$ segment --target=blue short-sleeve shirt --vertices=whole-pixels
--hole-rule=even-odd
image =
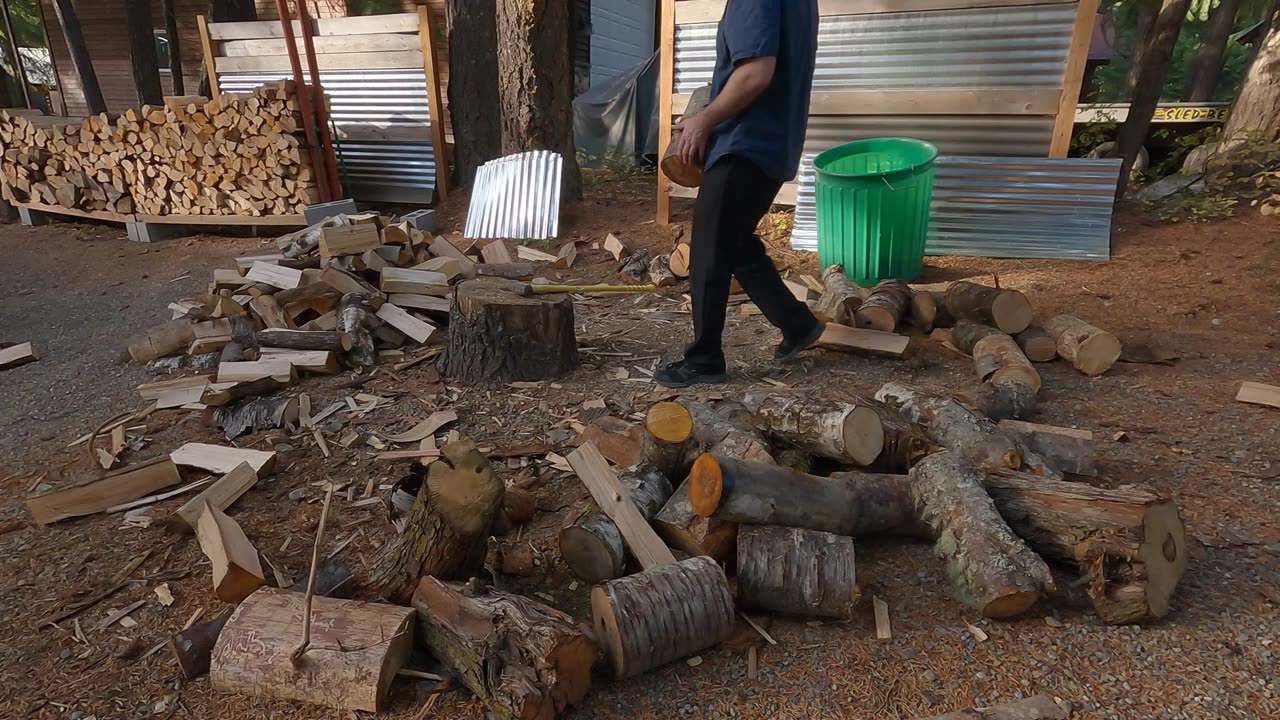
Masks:
[[[713,131],[709,140],[705,168],[709,169],[719,158],[732,154],[743,156],[757,164],[768,175],[784,183],[796,175],[804,141],[816,55],[818,15],[817,0],[728,0],[718,28],[716,59],[711,95],[712,100],[720,93],[737,64],[752,57],[776,57],[776,68],[771,83],[754,102],[739,114],[720,123]]]

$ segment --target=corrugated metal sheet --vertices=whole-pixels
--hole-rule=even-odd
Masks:
[[[421,70],[390,70],[330,71],[320,73],[321,82],[330,100],[331,119],[339,126],[365,125],[371,130],[421,128],[423,138],[429,137],[430,116],[425,77]],[[339,149],[357,200],[427,204],[431,202],[435,181],[435,160],[429,141],[340,141]],[[220,90],[225,93],[247,93],[264,83],[284,79],[287,75],[278,73],[225,73],[219,75]]]
[[[543,240],[557,237],[558,231],[563,158],[558,153],[543,150],[516,154],[491,161],[477,169],[464,234],[467,239],[497,238],[524,240]]]
[[[825,89],[849,89],[942,88],[1006,86],[1056,88],[1061,87],[1075,14],[1075,3],[937,11],[833,16],[820,19],[815,86]],[[677,25],[675,36],[675,93],[687,93],[711,80],[715,59],[716,23]]]
[[[946,155],[1047,156],[1054,124],[1053,117],[1030,115],[857,115],[853,116],[810,116],[806,134],[805,151],[814,154],[835,146],[856,140],[890,136],[917,138],[934,144]]]
[[[1120,166],[1120,160],[1016,158],[940,156],[935,163],[935,180],[926,255],[954,255],[1003,258],[1038,258],[1108,260],[1113,199]],[[803,157],[791,245],[794,249],[817,250],[816,209],[814,203],[812,153]]]
[[[655,0],[591,0],[590,56],[589,60],[592,86],[605,82],[642,63],[653,54],[655,34]]]

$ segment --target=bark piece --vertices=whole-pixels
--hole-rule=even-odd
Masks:
[[[944,302],[949,314],[958,321],[963,319],[992,326],[1008,334],[1015,334],[1027,329],[1032,319],[1032,307],[1025,295],[1015,290],[995,288],[967,281],[958,281],[949,285],[944,295]]]
[[[623,258],[618,267],[618,273],[636,282],[642,282],[651,265],[652,253],[648,248],[642,248]]]
[[[651,282],[658,287],[667,287],[677,284],[678,280],[670,269],[670,255],[658,255],[653,258],[649,264],[648,270]]]
[[[1016,342],[1030,361],[1037,363],[1049,362],[1057,358],[1056,342],[1039,326],[1031,326],[1019,333],[1015,337]]]
[[[444,461],[433,462],[427,469],[402,532],[387,541],[371,569],[368,585],[373,597],[382,597],[397,603],[407,602],[421,577],[429,575],[446,580],[464,580],[478,573],[483,560],[485,544],[503,500],[504,484],[494,473],[489,463],[469,439],[444,445],[441,451]]]
[[[524,297],[512,292],[509,285],[498,280],[481,278],[457,284],[450,320],[447,358],[445,363],[446,375],[471,384],[537,380],[558,377],[577,367],[579,360],[574,327],[573,300],[567,295],[548,294]]]
[[[1040,695],[991,707],[969,709],[933,716],[922,720],[1068,720],[1070,714],[1061,707],[1049,696]]]
[[[872,408],[814,396],[771,394],[763,396],[748,396],[743,400],[766,432],[778,441],[795,446],[814,455],[864,466],[871,465],[884,449],[884,432],[878,413]]]
[[[1118,359],[1122,348],[1121,343],[1116,336],[1069,315],[1058,315],[1047,320],[1044,324],[1045,331],[1054,338],[1059,356],[1071,362],[1076,369],[1087,375],[1098,375],[1104,373],[1112,367]]]
[[[949,572],[966,592],[974,607],[987,617],[1004,618],[1016,616],[1030,609],[1044,592],[1054,590],[1054,580],[1044,561],[1010,530],[983,487],[984,475],[967,457],[955,451],[943,451],[925,458],[911,471],[912,487],[920,517],[933,528],[938,538],[934,551],[947,563]]]
[[[260,397],[214,408],[212,412],[211,421],[212,426],[223,430],[226,438],[232,440],[245,433],[252,433],[264,429],[279,428],[297,424],[299,417],[299,405],[297,397]]]
[[[376,364],[376,350],[368,328],[373,322],[369,309],[370,295],[363,293],[348,293],[343,296],[338,305],[339,326],[344,334],[350,337],[352,344],[346,356],[347,362],[356,367],[370,367]]]
[[[983,469],[1020,469],[1023,459],[1015,442],[1000,430],[993,422],[966,409],[952,398],[930,392],[920,388],[899,383],[887,383],[877,392],[876,399],[898,408],[911,420],[920,424],[930,440],[943,447],[959,451]]]
[[[905,283],[893,279],[881,281],[875,285],[863,300],[861,305],[854,313],[857,327],[889,332],[894,332],[904,318],[908,317],[911,305],[912,291]]]
[[[494,720],[522,720],[526,718],[554,718],[587,695],[597,651],[594,641],[569,615],[522,596],[491,590],[476,592],[468,587],[423,577],[411,600],[418,613],[418,636],[456,679],[482,701]]]
[[[845,274],[841,264],[833,264],[822,271],[821,280],[825,290],[813,308],[814,315],[823,322],[850,325],[854,324],[854,314],[861,305],[867,291],[853,283]]]
[[[621,533],[609,516],[595,508],[582,513],[571,524],[560,531],[558,541],[561,557],[572,572],[583,581],[594,584],[619,577],[623,574],[627,557]],[[674,492],[666,477],[651,467],[621,477],[620,481],[627,490],[631,501],[645,520],[651,520]]]
[[[618,678],[630,677],[723,642],[732,635],[734,623],[733,600],[723,571],[713,559],[698,556],[673,564],[649,569],[642,573],[613,580],[593,588],[591,596],[593,622],[597,637],[602,645]]]
[[[1047,463],[1064,472],[1080,475],[1092,476],[1096,475],[1094,456],[1093,435],[1091,431],[1010,420],[1001,420],[998,426],[1021,444],[1044,458]]]
[[[852,539],[828,533],[793,528],[745,525],[740,527],[737,545],[737,573],[736,598],[742,607],[799,616],[833,618],[843,620],[852,619],[860,594],[855,577],[855,553]]]

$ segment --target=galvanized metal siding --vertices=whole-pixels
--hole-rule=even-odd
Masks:
[[[656,0],[591,0],[590,70],[592,86],[606,81],[647,60],[654,52]]]
[[[1108,260],[1113,199],[1121,161],[1117,160],[1016,158],[940,156],[935,163],[935,180],[926,255],[954,255],[1005,258],[1038,258]],[[802,164],[791,244],[794,249],[817,250],[817,230],[812,157],[807,153]]]
[[[1031,115],[861,115],[857,116],[810,116],[804,151],[815,154],[846,142],[876,137],[893,136],[917,138],[934,144],[943,153],[950,155],[982,155],[1047,156],[1054,123],[1052,117]]]
[[[831,16],[820,19],[814,86],[825,89],[867,89],[991,87],[995,86],[1056,88],[1062,85],[1076,9],[1075,3],[937,11]],[[714,66],[716,23],[701,23],[675,27],[675,93],[687,93],[710,82]]]
[[[523,240],[543,240],[557,237],[558,231],[563,160],[559,153],[544,150],[527,152],[503,157],[484,164],[477,171],[463,235],[469,239],[496,238]]]

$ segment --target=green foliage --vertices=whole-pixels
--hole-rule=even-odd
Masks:
[[[1247,200],[1251,204],[1280,193],[1280,143],[1270,142],[1260,138],[1247,138],[1232,147],[1230,151],[1217,154],[1207,164],[1203,190],[1194,193],[1184,192],[1147,205],[1147,209],[1156,217],[1166,222],[1203,222],[1232,216],[1241,204]]]
[[[1221,135],[1221,126],[1206,127],[1194,132],[1187,132],[1179,129],[1175,126],[1162,126],[1154,129],[1151,133],[1152,140],[1168,147],[1168,153],[1158,162],[1154,163],[1147,173],[1149,177],[1159,178],[1179,171],[1183,164],[1187,155],[1194,149],[1207,143],[1217,141]]]
[[[1120,123],[1111,116],[1106,119],[1098,122],[1077,125],[1072,136],[1069,155],[1073,157],[1085,157],[1095,148],[1104,143],[1115,139],[1119,128]]]
[[[389,0],[347,0],[348,15],[355,16],[389,14],[391,13],[400,12],[402,7],[400,3]]]

